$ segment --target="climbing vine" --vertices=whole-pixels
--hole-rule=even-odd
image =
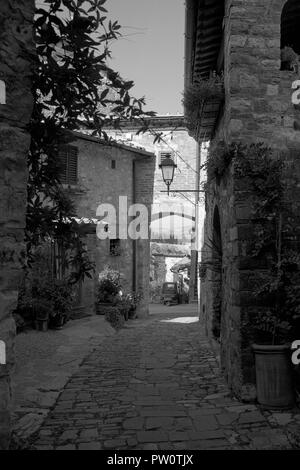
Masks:
[[[235,142],[227,146],[222,141],[213,148],[208,160],[207,165],[208,177],[210,181],[215,178],[218,183],[230,168],[233,172],[236,191],[243,191],[244,197],[252,209],[250,220],[252,239],[248,244],[248,256],[257,260],[261,268],[257,270],[256,285],[253,294],[262,310],[257,309],[257,314],[252,316],[250,321],[254,332],[260,331],[260,335],[272,342],[282,341],[292,335],[299,326],[300,312],[300,265],[299,242],[295,238],[293,231],[297,224],[297,215],[293,206],[292,196],[285,183],[285,168],[282,157],[275,155],[273,150],[262,143],[247,145]],[[249,322],[247,325],[249,337]]]

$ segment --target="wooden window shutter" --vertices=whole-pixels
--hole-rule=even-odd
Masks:
[[[60,147],[59,152],[59,158],[61,162],[61,175],[60,179],[62,184],[77,184],[78,172],[78,148],[70,145],[65,145]]]

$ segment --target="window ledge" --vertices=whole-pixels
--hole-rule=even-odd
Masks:
[[[86,193],[86,190],[82,189],[82,187],[80,187],[79,183],[74,184],[70,184],[62,183],[62,185],[63,189],[67,189],[71,191],[69,192],[81,194],[82,193]]]

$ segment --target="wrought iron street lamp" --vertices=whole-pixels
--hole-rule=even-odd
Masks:
[[[169,189],[174,177],[174,172],[177,167],[173,160],[170,156],[166,156],[162,161],[159,166],[159,167],[162,171],[163,180],[167,186],[167,191],[169,196]]]

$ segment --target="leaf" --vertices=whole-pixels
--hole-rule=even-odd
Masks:
[[[108,88],[103,91],[102,92],[100,96],[100,100],[103,101],[106,96],[107,96],[109,92],[109,88]]]

